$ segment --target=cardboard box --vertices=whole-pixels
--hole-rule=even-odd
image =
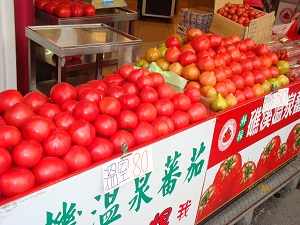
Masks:
[[[294,11],[297,5],[298,1],[291,1],[285,0],[287,1],[281,2],[279,4],[278,9],[276,15],[275,24],[287,24],[291,22],[291,19],[294,13]]]
[[[275,18],[275,12],[268,13],[261,17],[251,21],[249,27],[245,27],[226,18],[218,14],[217,15],[217,10],[225,5],[229,0],[219,0],[215,1],[214,12],[212,23],[209,30],[210,32],[218,34],[224,37],[227,37],[232,34],[238,34],[242,40],[249,37],[253,38],[256,43],[259,43],[270,37],[272,34],[272,30]],[[229,2],[236,4],[241,4],[244,2],[241,0],[232,0]]]
[[[127,8],[130,10],[134,11],[138,11],[138,1],[136,0],[129,0],[127,3]]]

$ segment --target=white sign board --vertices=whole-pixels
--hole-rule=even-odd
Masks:
[[[103,165],[92,168],[74,176],[18,199],[0,207],[0,225],[44,225],[66,224],[79,225],[122,225],[126,224],[133,225],[154,225],[161,224],[194,225],[208,161],[216,119],[214,118],[149,145],[152,149],[153,165],[153,170],[145,175],[137,178],[105,194],[103,183]]]

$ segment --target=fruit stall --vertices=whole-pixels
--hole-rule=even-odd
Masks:
[[[123,50],[130,45],[139,47],[141,40],[105,24],[26,26],[26,35],[29,41],[29,58],[36,52],[32,46],[38,44],[48,49],[58,57],[59,67],[69,56],[106,53],[112,50],[131,54],[112,73],[100,78],[98,71],[94,78],[81,84],[73,85],[59,76],[47,95],[36,89],[35,65],[31,62],[30,71],[32,90],[24,95],[14,89],[0,91],[0,225],[65,224],[145,224],[150,225],[175,224],[190,225],[203,224],[219,212],[296,159],[300,149],[300,61],[300,40],[292,40],[284,34],[272,34],[272,29],[261,33],[259,29],[264,20],[272,25],[275,19],[274,14],[260,11],[238,1],[227,2],[219,1],[210,12],[203,9],[183,9],[177,32],[158,45],[149,48],[138,59],[133,51]],[[52,17],[69,17],[75,13],[93,13],[93,4],[89,4],[86,12],[78,6],[83,2],[65,4]],[[54,14],[55,1],[36,0],[36,6],[41,14]],[[205,31],[187,24],[195,16],[210,22]],[[222,19],[233,24],[229,33],[219,33],[219,26]],[[72,32],[76,33],[76,42],[67,38]],[[239,16],[238,10],[245,14],[242,19],[234,19],[233,15]],[[103,41],[102,36],[112,36]]]

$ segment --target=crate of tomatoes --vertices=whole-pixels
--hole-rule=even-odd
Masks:
[[[271,36],[272,32],[273,25],[275,18],[275,12],[268,13],[255,9],[246,4],[243,4],[243,0],[233,0],[229,2],[226,0],[222,0],[218,1],[215,1],[214,12],[212,23],[210,27],[210,32],[218,34],[225,37],[230,35],[234,33],[239,35],[243,39],[251,37],[257,43],[261,42]],[[223,25],[226,24],[226,26]]]

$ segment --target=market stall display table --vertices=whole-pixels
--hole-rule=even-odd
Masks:
[[[28,54],[30,90],[33,91],[38,90],[37,85],[37,76],[40,76],[36,72],[36,47],[41,46],[50,51],[57,56],[56,64],[57,70],[57,82],[66,81],[67,74],[66,65],[66,56],[85,55],[89,55],[96,54],[95,74],[96,78],[101,78],[102,74],[103,56],[104,53],[118,52],[122,52],[122,56],[126,57],[126,61],[136,61],[142,42],[141,40],[121,31],[104,24],[82,24],[80,25],[62,25],[40,26],[25,27],[25,34],[28,39],[28,46],[29,50]],[[80,68],[74,66],[74,70]]]

